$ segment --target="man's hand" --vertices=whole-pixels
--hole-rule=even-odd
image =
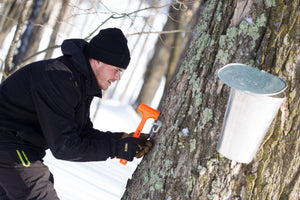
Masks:
[[[129,161],[132,161],[134,157],[139,158],[143,156],[147,153],[148,153],[151,148],[153,144],[153,139],[149,138],[149,134],[147,134],[141,133],[140,137],[138,138],[134,138],[132,133],[128,134],[126,133],[122,135],[122,136],[118,141],[117,148],[116,157],[122,159]]]

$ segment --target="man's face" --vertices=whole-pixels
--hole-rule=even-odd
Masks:
[[[124,70],[124,69],[117,67],[116,67],[112,65],[106,64],[100,61],[96,60],[92,60],[91,66],[97,80],[99,87],[103,90],[107,90],[110,85],[115,81],[119,81],[120,79],[121,74]]]

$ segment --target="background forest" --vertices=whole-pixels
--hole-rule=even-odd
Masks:
[[[0,60],[1,72],[0,77],[1,81],[21,67],[33,61],[58,57],[61,53],[60,46],[64,39],[75,38],[81,38],[88,41],[102,29],[110,27],[118,27],[124,32],[128,40],[132,59],[130,64],[119,83],[114,84],[104,95],[102,100],[95,99],[91,112],[91,116],[96,127],[102,130],[134,132],[140,120],[139,116],[134,112],[139,104],[143,102],[154,107],[158,107],[166,81],[166,73],[170,74],[168,70],[168,63],[173,62],[173,72],[180,54],[175,47],[179,45],[183,47],[186,44],[191,31],[192,12],[185,3],[174,1],[148,1],[118,0],[114,1],[106,0],[102,1],[96,0],[50,0],[32,0],[28,1],[18,0],[6,0],[0,2]],[[99,195],[105,199],[119,199],[124,191],[127,180],[131,176],[139,161],[139,159],[125,166],[120,166],[119,162],[112,160],[100,163],[73,163],[56,160],[48,150],[45,161],[55,176],[55,186],[59,195],[63,199],[99,199]],[[139,95],[143,85],[145,76],[150,76],[154,83],[143,92],[147,97]],[[160,70],[151,75],[151,68],[150,59]],[[158,41],[156,49],[165,48],[160,57],[154,50],[156,41]],[[170,54],[176,50],[175,62],[170,59]],[[148,132],[152,123],[148,123],[143,131]],[[180,21],[185,18],[181,14],[187,14],[186,24]],[[176,37],[183,41],[175,43]],[[78,184],[69,187],[74,181]],[[144,74],[148,67],[148,75]],[[114,120],[114,125],[109,121]],[[156,55],[157,61],[155,61],[154,55]],[[137,101],[138,95],[141,100]],[[189,2],[189,6],[194,5]]]

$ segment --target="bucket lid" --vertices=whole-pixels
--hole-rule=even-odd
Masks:
[[[246,91],[257,94],[274,95],[280,93],[287,88],[287,84],[283,80],[277,77],[262,70],[238,63],[231,63],[233,64],[228,64],[219,70],[218,75],[221,80],[227,85],[235,89]]]

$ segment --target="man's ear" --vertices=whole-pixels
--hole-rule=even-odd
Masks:
[[[96,66],[98,61],[96,59],[90,58],[88,59],[91,66],[93,68]]]

